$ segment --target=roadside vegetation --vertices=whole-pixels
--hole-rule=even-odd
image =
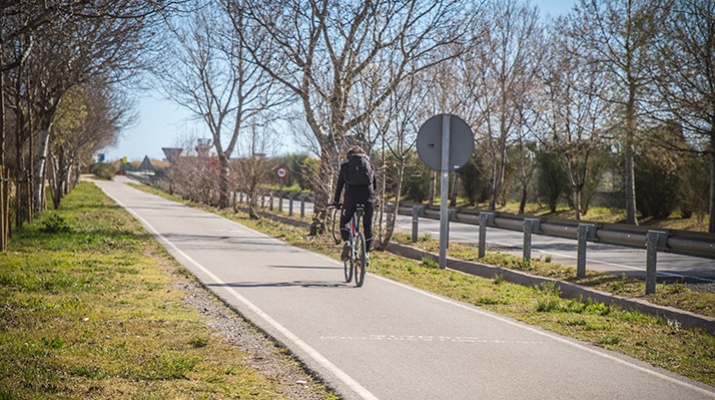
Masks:
[[[609,306],[587,299],[562,299],[556,286],[527,287],[507,282],[498,274],[490,279],[472,276],[450,270],[442,270],[430,259],[415,261],[384,252],[373,252],[370,272],[492,311],[567,336],[631,356],[654,365],[711,385],[715,385],[715,336],[698,330],[682,329],[678,323],[637,312]],[[135,185],[141,189],[218,214],[302,248],[339,258],[339,249],[328,235],[310,236],[307,228],[291,226],[264,218],[256,220],[241,212],[237,213],[186,201],[151,188]],[[657,294],[646,298],[646,300],[713,316],[713,293],[693,292],[682,285],[658,285]],[[575,281],[575,272],[573,268],[557,265],[544,260],[534,260],[528,268],[519,258],[499,253],[488,253],[485,263],[565,280]],[[627,278],[589,272],[588,276],[577,283],[629,297],[644,297],[643,283]],[[450,245],[449,255],[457,258],[476,259],[476,249],[466,246]],[[438,250],[438,242],[422,237],[417,246],[432,252]],[[396,235],[396,240],[403,242],[410,241],[406,235]]]
[[[530,263],[525,263],[521,257],[500,252],[487,252],[484,258],[478,258],[478,249],[474,247],[457,243],[451,243],[447,251],[448,256],[467,261],[472,261],[490,265],[522,271],[529,274],[560,280],[614,294],[622,297],[643,299],[655,304],[671,307],[706,316],[715,317],[715,292],[695,291],[683,283],[658,283],[656,293],[649,295],[645,295],[645,282],[641,279],[630,277],[624,274],[618,275],[588,271],[585,278],[576,278],[576,268],[552,263],[549,257],[533,258]],[[412,243],[409,235],[401,234],[396,234],[393,239],[399,243],[413,246],[437,254],[439,250],[439,242],[426,237],[420,238],[416,243]]]
[[[320,384],[311,379],[294,361],[239,318],[235,318],[245,327],[240,342],[254,335],[269,348],[269,355],[242,349],[210,321],[205,308],[217,308],[223,314],[233,313],[217,300],[208,295],[198,310],[195,303],[201,289],[190,274],[180,266],[142,229],[141,225],[104,195],[93,183],[80,183],[58,211],[41,215],[36,222],[14,233],[7,253],[0,255],[0,399],[94,398],[197,399],[217,399],[336,398]],[[275,364],[265,372],[262,368],[267,363]],[[286,382],[287,376],[300,378]]]

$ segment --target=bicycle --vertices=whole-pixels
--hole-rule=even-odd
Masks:
[[[362,287],[366,273],[367,259],[367,254],[366,243],[364,234],[360,229],[360,222],[364,215],[364,205],[358,204],[355,212],[349,223],[349,230],[350,234],[349,239],[350,247],[350,251],[348,259],[344,261],[344,277],[346,283],[351,283],[354,274],[355,278],[355,283],[357,287]],[[339,219],[339,212],[338,215],[334,215],[333,222],[331,225],[334,237],[336,236],[335,228],[336,224],[334,220]],[[340,207],[334,208],[339,211]],[[338,221],[337,226],[340,226]],[[339,233],[337,233],[340,240]]]

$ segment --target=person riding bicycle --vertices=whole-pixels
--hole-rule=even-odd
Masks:
[[[366,252],[369,253],[372,240],[372,223],[375,200],[376,180],[373,164],[365,150],[358,146],[354,146],[347,151],[347,161],[341,165],[333,204],[339,205],[342,191],[345,186],[345,194],[340,221],[341,235],[344,242],[341,255],[343,261],[348,259],[351,251],[349,223],[355,213],[357,205],[364,205],[363,223],[366,246]]]

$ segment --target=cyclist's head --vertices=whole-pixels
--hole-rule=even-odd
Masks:
[[[348,158],[356,154],[366,154],[366,151],[360,147],[358,146],[352,146],[347,152],[347,156]]]

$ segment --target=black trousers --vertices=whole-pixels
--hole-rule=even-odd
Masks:
[[[349,224],[351,219],[355,213],[358,204],[362,204],[364,209],[363,220],[363,231],[366,241],[366,251],[370,251],[371,244],[373,236],[372,229],[372,224],[374,209],[374,204],[370,202],[357,202],[347,201],[343,206],[340,222],[341,230],[341,236],[344,242],[350,240],[350,229]]]

